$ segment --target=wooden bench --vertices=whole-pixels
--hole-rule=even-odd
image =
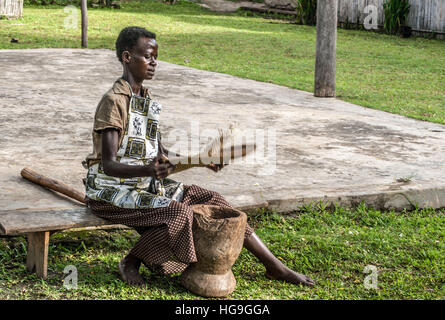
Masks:
[[[117,225],[94,215],[88,207],[81,207],[80,208],[60,210],[16,210],[0,211],[0,235],[27,235],[27,259],[26,263],[28,272],[35,272],[37,276],[45,279],[47,278],[48,256],[49,239],[52,234],[59,231],[75,229],[99,229],[122,228],[129,228],[123,225]],[[26,179],[32,182],[63,194],[84,204],[85,194],[66,185],[61,181],[47,177],[29,168],[25,168],[21,170],[21,175]],[[269,205],[266,201],[258,204],[235,207],[240,210],[246,210],[259,207],[265,207]]]
[[[123,225],[117,225],[94,215],[88,207],[80,207],[80,208],[60,210],[16,210],[0,211],[0,235],[27,235],[27,259],[26,263],[28,272],[35,272],[39,278],[47,279],[48,255],[49,239],[52,234],[59,231],[73,231],[78,230],[123,228],[128,229],[128,227]],[[247,210],[258,207],[263,207],[268,206],[266,202],[255,205],[251,205],[235,207],[240,210]]]
[[[70,229],[93,229],[126,228],[125,226],[112,224],[109,222],[94,215],[89,208],[84,207],[82,208],[59,210],[18,210],[0,211],[0,234],[5,235],[27,235],[27,239],[28,245],[26,265],[29,272],[35,272],[37,276],[46,279],[47,275],[49,238],[54,232]]]

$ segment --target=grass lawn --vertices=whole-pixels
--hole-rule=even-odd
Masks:
[[[114,48],[115,39],[122,28],[129,25],[140,25],[157,33],[160,46],[160,60],[277,84],[313,92],[316,27],[290,24],[286,21],[270,19],[244,12],[229,14],[212,13],[193,3],[180,1],[174,6],[151,0],[122,3],[122,9],[89,9],[89,48]],[[378,109],[411,117],[445,124],[445,41],[416,38],[403,39],[398,37],[364,31],[338,29],[337,69],[337,98],[367,107]],[[80,15],[77,29],[64,29],[64,22],[68,15],[61,6],[25,6],[23,20],[0,20],[0,49],[56,47],[80,47]],[[10,43],[11,37],[20,38],[20,43]]]
[[[265,268],[249,253],[244,249],[233,267],[238,286],[229,299],[380,299],[445,299],[445,211],[426,209],[409,212],[380,212],[361,206],[354,210],[337,209],[327,210],[321,206],[309,206],[287,217],[260,209],[249,213],[249,222],[272,251],[290,267],[315,279],[318,283],[313,288],[291,285],[266,279],[264,275]],[[26,245],[24,237],[0,238],[0,299],[202,299],[191,294],[180,285],[178,274],[164,276],[153,274],[143,266],[143,275],[149,284],[142,288],[132,288],[118,279],[117,263],[129,250],[138,237],[135,232],[128,230],[111,231],[87,231],[72,233],[61,233],[53,235],[50,242],[48,281],[42,281],[25,271]],[[78,271],[78,288],[70,290],[63,287],[64,269],[68,265],[75,265]],[[366,289],[364,285],[365,274],[364,269],[368,264],[377,267],[377,289]]]

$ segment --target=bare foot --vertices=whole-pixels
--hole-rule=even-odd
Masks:
[[[133,285],[139,286],[145,284],[145,282],[141,276],[138,271],[141,264],[141,261],[132,255],[128,254],[127,256],[122,259],[119,263],[119,271],[123,281],[127,282],[128,284]]]
[[[297,273],[285,266],[282,270],[272,271],[266,270],[266,277],[273,280],[280,280],[288,282],[294,284],[301,284],[309,286],[313,286],[315,283],[315,281],[309,277],[304,275],[300,274]]]

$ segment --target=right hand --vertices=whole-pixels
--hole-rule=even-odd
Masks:
[[[174,171],[175,167],[168,159],[165,155],[161,155],[154,158],[150,164],[146,166],[148,170],[148,175],[157,179],[164,179]]]

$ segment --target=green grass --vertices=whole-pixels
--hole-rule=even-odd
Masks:
[[[116,37],[122,28],[129,25],[140,25],[157,33],[160,46],[160,59],[169,62],[287,86],[313,92],[316,27],[291,24],[284,20],[271,19],[245,12],[226,14],[212,13],[193,3],[182,1],[173,6],[154,1],[134,1],[129,3],[122,3],[122,9],[89,9],[89,48],[113,48]],[[337,67],[337,95],[340,99],[360,105],[429,121],[445,124],[445,41],[420,38],[404,38],[364,31],[338,29]],[[0,48],[5,48],[80,47],[80,30],[64,29],[63,24],[67,15],[60,6],[25,6],[22,20],[0,20]],[[10,43],[11,37],[19,38],[21,43]]]
[[[288,216],[280,215],[270,211],[258,210],[249,213],[249,222],[275,255],[293,269],[310,276],[318,282],[313,288],[292,285],[267,279],[264,275],[265,267],[244,249],[233,267],[238,286],[229,299],[390,299],[445,299],[445,210],[426,209],[409,212],[383,212],[372,210],[362,205],[353,210],[338,208],[328,210],[322,206],[309,206]],[[22,237],[0,239],[0,299],[202,299],[186,291],[180,284],[178,274],[165,276],[153,274],[143,266],[143,275],[149,284],[142,288],[130,287],[118,279],[117,263],[130,249],[139,236],[131,230],[93,231],[61,233],[52,236],[49,249],[49,275],[46,282],[25,271],[26,240]],[[78,271],[78,289],[70,290],[63,287],[64,269],[68,265],[75,265]],[[364,268],[368,265],[375,265],[378,271],[378,286],[377,290],[364,288]]]

